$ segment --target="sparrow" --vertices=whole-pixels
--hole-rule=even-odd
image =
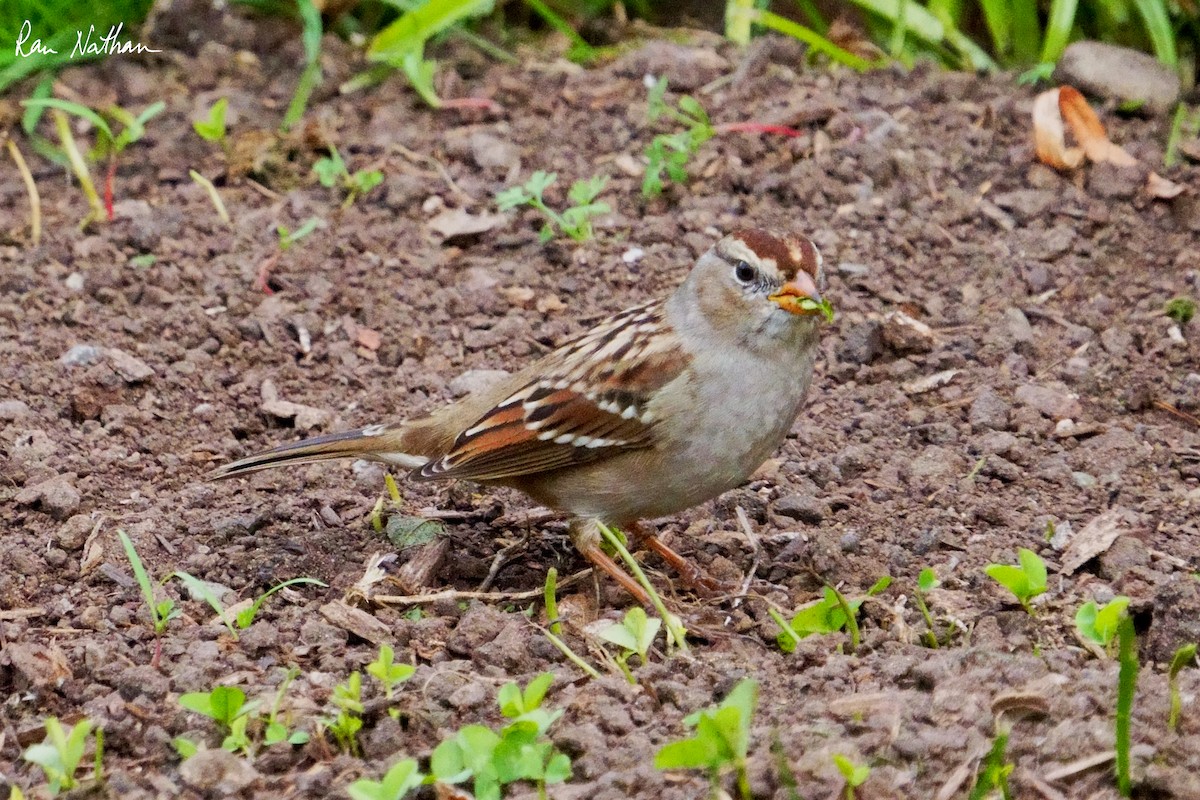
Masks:
[[[405,469],[417,481],[457,479],[515,488],[546,507],[568,514],[570,538],[580,553],[642,603],[650,601],[645,591],[601,549],[599,523],[624,530],[675,568],[686,582],[703,587],[704,574],[639,522],[671,515],[702,503],[740,485],[779,447],[794,423],[811,382],[822,319],[833,315],[822,295],[822,258],[808,237],[743,228],[722,238],[697,260],[685,280],[668,297],[638,304],[605,320],[490,388],[478,391],[423,418],[378,424],[289,443],[225,464],[209,474],[212,479],[230,478],[269,468],[343,458],[366,459]]]

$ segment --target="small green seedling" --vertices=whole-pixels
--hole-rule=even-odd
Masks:
[[[95,730],[95,751],[93,780],[102,781],[103,736],[102,729],[96,728],[91,720],[84,718],[71,727],[69,731],[65,731],[57,718],[49,716],[45,721],[46,737],[41,743],[32,745],[25,750],[21,757],[41,768],[46,777],[51,796],[57,796],[60,791],[74,789],[78,784],[76,773],[83,758],[87,739]]]
[[[285,742],[292,745],[301,745],[307,743],[310,738],[308,733],[303,731],[290,731],[286,722],[280,719],[280,710],[283,699],[289,686],[301,672],[297,666],[290,666],[276,693],[272,706],[265,718],[265,725],[263,733],[263,744],[269,746]]]
[[[437,63],[424,57],[425,48],[429,40],[453,28],[469,17],[486,16],[492,12],[495,0],[454,0],[447,2],[403,3],[402,7],[406,9],[400,17],[377,33],[371,41],[367,51],[368,61],[381,63],[402,71],[422,99],[432,108],[440,108],[447,104],[436,94],[434,83]]]
[[[310,217],[294,231],[281,224],[276,224],[279,248],[282,252],[288,250],[292,245],[311,234],[323,221],[317,217]]]
[[[865,764],[856,764],[849,758],[843,755],[835,754],[833,760],[838,770],[842,775],[845,781],[843,796],[846,800],[855,800],[855,790],[869,778],[871,771],[870,766]]]
[[[746,760],[749,745],[750,727],[757,703],[758,682],[746,677],[738,683],[718,706],[691,714],[684,720],[684,724],[695,729],[693,737],[665,745],[656,754],[655,767],[659,769],[705,769],[709,774],[712,798],[720,797],[720,777],[727,769],[735,772],[739,795],[744,800],[751,799]]]
[[[557,180],[557,174],[537,170],[525,184],[509,188],[497,194],[496,201],[499,209],[504,212],[527,204],[539,211],[547,220],[540,232],[539,237],[542,242],[550,241],[560,231],[576,241],[586,241],[592,237],[592,218],[611,212],[611,207],[605,202],[594,202],[608,182],[608,176],[600,175],[573,183],[567,195],[572,205],[560,213],[548,207],[543,200],[543,192]]]
[[[827,585],[824,589],[822,598],[800,608],[790,622],[786,622],[780,614],[772,609],[769,613],[782,630],[777,636],[777,643],[784,653],[792,653],[799,640],[815,634],[830,634],[846,628],[850,632],[852,650],[857,648],[859,641],[859,629],[857,623],[858,611],[865,600],[882,592],[890,586],[891,576],[884,576],[871,587],[863,597],[849,600],[835,588]]]
[[[933,649],[938,649],[939,643],[935,623],[927,603],[927,594],[940,585],[940,581],[937,577],[936,572],[930,567],[925,567],[919,572],[914,598],[928,629],[925,634],[926,643]]]
[[[497,703],[503,716],[518,721],[530,721],[535,723],[539,733],[543,733],[562,714],[561,709],[550,713],[540,707],[554,679],[554,675],[548,672],[540,674],[530,681],[523,691],[516,682],[510,682],[501,687],[497,696]]]
[[[126,554],[150,614],[156,637],[161,638],[171,620],[180,616],[182,612],[171,598],[156,602],[154,587],[142,562],[127,534],[122,530],[118,530],[118,537]],[[156,666],[160,655],[157,649],[153,662]]]
[[[321,722],[331,734],[344,752],[357,756],[359,752],[357,735],[362,726],[362,716],[363,710],[361,673],[356,670],[350,674],[346,682],[335,686],[332,698],[332,704],[337,710],[336,715]]]
[[[1047,590],[1047,573],[1044,561],[1032,551],[1022,547],[1018,551],[1019,565],[988,564],[984,570],[986,574],[1011,592],[1025,610],[1032,615],[1033,611],[1029,601]]]
[[[503,786],[520,781],[534,782],[541,800],[547,798],[545,785],[563,782],[571,776],[570,758],[565,754],[557,751],[544,735],[549,726],[562,714],[561,710],[550,712],[540,707],[553,678],[553,674],[545,673],[535,678],[523,692],[516,683],[505,684],[497,696],[502,715],[514,721],[498,733],[482,725],[469,725],[459,730],[455,736],[442,742],[433,752],[430,763],[432,773],[439,781],[454,784],[472,780],[475,800],[500,800]]]
[[[1181,326],[1185,325],[1191,321],[1195,316],[1197,305],[1196,301],[1188,297],[1181,296],[1172,299],[1165,304],[1164,313],[1171,319]]]
[[[222,97],[215,102],[204,119],[193,121],[193,128],[200,137],[207,141],[216,143],[228,152],[226,118],[228,107],[228,98]]]
[[[1192,643],[1180,647],[1174,654],[1168,670],[1168,681],[1170,701],[1170,708],[1167,722],[1169,731],[1174,732],[1177,727],[1182,707],[1182,701],[1178,681],[1179,673],[1187,666],[1196,661],[1197,644]]]
[[[655,136],[645,151],[647,162],[642,188],[643,195],[649,199],[661,194],[664,188],[664,173],[671,182],[682,183],[688,179],[687,164],[703,144],[716,135],[707,113],[700,103],[690,96],[682,96],[674,107],[666,102],[667,79],[661,76],[649,92],[647,115],[652,124],[664,115],[685,126],[685,130],[671,134],[660,134]]]
[[[628,666],[628,659],[636,653],[643,665],[647,663],[647,654],[661,626],[661,620],[649,617],[641,606],[635,606],[627,611],[621,623],[615,623],[598,633],[601,638],[621,648],[621,652],[616,658],[616,662],[630,684],[637,684]]]
[[[1118,621],[1118,651],[1119,655],[1118,690],[1115,717],[1115,738],[1114,747],[1116,754],[1115,763],[1117,788],[1122,797],[1132,797],[1131,766],[1131,723],[1140,665],[1138,659],[1136,637],[1133,621],[1129,614],[1123,614]]]
[[[993,741],[992,747],[981,763],[975,784],[969,796],[969,800],[988,800],[998,791],[1004,800],[1012,800],[1008,779],[1015,766],[1008,762],[1006,754],[1008,739],[1008,731],[998,731]]]
[[[386,700],[391,700],[396,686],[405,681],[409,680],[415,672],[415,667],[408,664],[394,664],[394,651],[392,647],[386,644],[382,644],[377,658],[366,666],[366,672],[383,686]],[[399,714],[399,709],[389,709],[389,713],[393,718],[397,718]]]
[[[101,209],[110,222],[113,218],[113,195],[117,158],[124,149],[144,137],[146,123],[167,108],[162,100],[149,106],[137,115],[114,104],[103,111],[104,115],[84,105],[58,98],[45,97],[22,101],[27,108],[44,109],[71,114],[87,121],[96,128],[97,137],[91,156],[94,160],[106,159],[108,163],[105,184],[103,210],[99,207],[96,193],[86,166],[80,159],[68,126],[61,122],[61,116],[56,116],[56,124],[64,150],[92,208],[92,213],[85,222],[99,217]],[[105,116],[122,126],[120,133],[115,135]]]
[[[199,692],[185,693],[179,697],[179,702],[184,708],[212,719],[226,734],[222,743],[222,748],[231,752],[241,751],[247,755],[252,755],[252,743],[248,733],[248,726],[254,712],[259,705],[257,701],[246,703],[246,695],[240,688],[231,686],[218,686],[209,692]]]
[[[404,759],[391,766],[380,782],[362,778],[352,783],[347,787],[347,791],[352,800],[402,800],[410,791],[419,787],[424,783],[425,776],[420,773],[417,762],[412,759]]]
[[[382,183],[384,176],[380,170],[359,170],[351,174],[335,145],[329,145],[330,156],[319,160],[314,164],[313,171],[322,185],[328,188],[340,187],[346,194],[342,207],[347,209],[359,197]]]
[[[685,654],[689,651],[686,641],[686,630],[678,616],[668,611],[660,596],[626,546],[626,539],[621,530],[597,523],[604,542],[618,555],[634,578],[643,588],[663,621],[668,649],[674,647]]]
[[[1100,608],[1094,601],[1090,601],[1081,606],[1074,617],[1077,631],[1086,639],[1106,648],[1110,646],[1116,637],[1118,624],[1130,602],[1130,597],[1118,596]]]
[[[175,571],[170,577],[177,578],[186,585],[191,593],[200,597],[212,607],[229,631],[235,641],[239,639],[239,631],[250,627],[266,600],[278,591],[293,585],[311,584],[327,588],[325,583],[311,577],[298,577],[280,583],[258,596],[250,606],[238,612],[231,621],[222,603],[211,590],[208,584],[192,575],[183,571]]]

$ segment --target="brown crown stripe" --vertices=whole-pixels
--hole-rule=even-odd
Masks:
[[[805,236],[788,236],[782,240],[760,229],[740,229],[732,234],[762,258],[773,260],[785,281],[791,280],[801,269],[816,279],[818,265],[815,247]]]

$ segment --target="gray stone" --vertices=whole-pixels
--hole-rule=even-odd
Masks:
[[[1114,356],[1125,356],[1133,346],[1133,336],[1129,329],[1122,327],[1111,327],[1101,332],[1100,337],[1101,344],[1105,351]]]
[[[883,354],[883,346],[882,325],[877,321],[872,320],[860,323],[850,328],[847,332],[839,349],[839,358],[844,361],[855,364],[869,364]]]
[[[1142,102],[1144,110],[1157,114],[1170,113],[1179,97],[1182,86],[1178,74],[1152,56],[1129,48],[1093,41],[1077,41],[1068,46],[1059,61],[1054,73],[1054,82],[1069,84],[1087,93],[1124,102]]]
[[[103,349],[90,344],[79,344],[71,347],[59,360],[64,366],[87,366],[98,362],[104,355]]]
[[[1033,340],[1033,329],[1022,309],[1011,307],[1005,310],[1004,315],[1009,334],[1016,343],[1027,343]]]
[[[828,504],[810,495],[792,494],[779,499],[774,505],[774,512],[781,516],[791,518],[807,524],[820,524],[829,512]]]
[[[64,473],[32,486],[27,486],[18,493],[15,500],[18,505],[39,505],[43,511],[58,520],[65,520],[77,510],[81,501],[81,493],[72,485],[76,473]]]
[[[991,387],[985,387],[980,391],[969,410],[968,419],[974,429],[979,430],[1004,430],[1008,425],[1008,417],[1011,406]]]
[[[143,382],[154,375],[154,370],[143,361],[122,350],[115,348],[106,348],[106,354],[112,367],[123,380],[130,384]]]
[[[507,169],[515,168],[519,169],[521,161],[520,156],[520,149],[510,141],[506,141],[488,133],[476,132],[470,136],[469,143],[473,159],[478,167],[485,168],[493,167]]]
[[[1015,398],[1019,403],[1032,407],[1045,416],[1055,419],[1069,418],[1076,419],[1082,410],[1079,402],[1076,397],[1065,391],[1035,384],[1024,384],[1015,391]]]
[[[64,549],[70,551],[77,550],[83,547],[94,526],[90,516],[82,514],[77,514],[68,518],[55,535],[55,542]]]
[[[1022,189],[1014,191],[993,195],[991,199],[996,205],[1011,212],[1016,219],[1021,222],[1044,217],[1049,209],[1058,202],[1060,196],[1058,192],[1041,189]]]
[[[183,781],[194,788],[207,793],[227,796],[239,794],[259,778],[257,771],[250,765],[249,761],[223,749],[203,749],[180,764],[179,773]]]
[[[0,421],[14,421],[31,415],[32,413],[29,406],[25,402],[18,400],[8,400],[0,402]]]

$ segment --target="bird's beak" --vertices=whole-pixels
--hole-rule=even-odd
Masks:
[[[775,293],[769,296],[770,300],[774,302],[784,310],[797,315],[812,315],[821,313],[819,306],[821,302],[821,297],[814,280],[807,272],[799,271],[793,280],[785,284]],[[800,303],[806,298],[818,305]]]

